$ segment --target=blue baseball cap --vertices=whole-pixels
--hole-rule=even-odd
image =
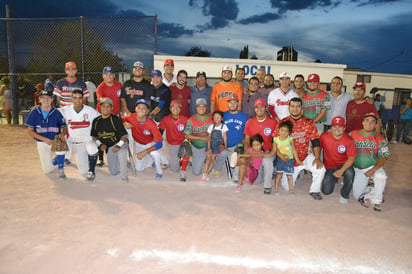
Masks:
[[[143,99],[140,99],[136,101],[136,106],[139,104],[145,104],[148,108],[149,106],[149,102],[147,100]]]
[[[158,77],[162,77],[162,72],[159,70],[153,70],[151,73],[151,77],[158,76]]]
[[[103,74],[107,73],[111,73],[115,74],[115,72],[113,68],[109,66],[105,66],[103,69],[103,73],[102,71]]]

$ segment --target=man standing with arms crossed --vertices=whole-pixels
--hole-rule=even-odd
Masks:
[[[237,83],[232,81],[232,67],[227,65],[222,68],[222,81],[217,83],[213,87],[211,97],[211,103],[210,112],[212,113],[216,110],[224,112],[228,110],[227,100],[234,94],[236,94],[241,102],[243,95],[243,91],[241,86]],[[241,110],[241,106],[239,106],[239,110]]]
[[[268,98],[269,112],[274,119],[278,122],[283,119],[289,116],[289,100],[295,97],[299,97],[290,87],[291,82],[290,75],[286,72],[282,72],[279,77],[279,81],[280,87],[275,89],[270,92]]]
[[[164,63],[164,71],[162,79],[163,79],[163,83],[168,87],[174,83],[177,83],[177,79],[176,75],[173,74],[174,70],[174,61],[171,59],[166,59]]]
[[[190,105],[190,115],[192,116],[197,113],[196,112],[196,101],[197,99],[202,98],[206,99],[207,103],[208,103],[208,108],[207,113],[211,113],[209,108],[210,104],[210,100],[212,88],[207,83],[207,77],[205,72],[201,71],[198,71],[196,75],[196,84],[195,86],[191,88]]]

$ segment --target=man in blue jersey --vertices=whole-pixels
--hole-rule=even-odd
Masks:
[[[28,135],[34,138],[37,143],[37,148],[42,168],[45,173],[49,173],[53,171],[54,168],[52,162],[52,143],[55,138],[59,138],[63,141],[65,140],[66,130],[67,129],[65,121],[61,113],[51,106],[53,101],[52,92],[48,92],[43,90],[40,93],[40,106],[32,110],[26,122]],[[55,153],[57,154],[58,174],[60,179],[65,179],[66,177],[64,171],[64,157],[65,151],[60,151]]]

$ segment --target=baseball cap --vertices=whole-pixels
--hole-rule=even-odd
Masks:
[[[267,105],[264,99],[259,99],[254,102],[254,107],[262,106],[266,107]]]
[[[44,85],[42,83],[38,83],[35,87],[40,89],[43,90],[44,89]]]
[[[202,98],[198,98],[196,101],[196,106],[199,105],[208,105],[206,99]]]
[[[283,72],[279,75],[279,79],[284,78],[289,78],[290,79],[291,78],[289,74],[290,73],[284,72]]]
[[[200,71],[196,73],[196,78],[197,78],[202,75],[206,78],[207,78],[206,75],[207,74],[203,71]]]
[[[43,96],[48,96],[52,97],[53,93],[54,92],[50,91],[41,90],[39,95],[40,97]]]
[[[344,118],[340,116],[337,116],[333,118],[331,124],[331,126],[336,126],[334,125],[343,126],[344,128],[345,124],[345,120]]]
[[[230,98],[226,101],[233,101],[231,100],[239,101],[239,96],[238,98],[237,94],[232,94],[228,97]]]
[[[107,103],[111,105],[112,106],[113,106],[113,102],[110,98],[104,97],[106,98],[101,98],[100,101],[100,105],[104,104],[102,103]]]
[[[353,89],[357,89],[355,88],[360,87],[363,88],[365,91],[366,89],[366,84],[362,82],[356,82],[354,85]]]
[[[182,107],[182,105],[180,101],[175,99],[176,100],[173,100],[171,101],[170,106],[175,105]]]
[[[310,74],[307,79],[308,82],[320,82],[320,78],[318,74]]]
[[[164,63],[164,65],[170,65],[174,66],[174,61],[171,59],[166,59]]]
[[[76,64],[74,62],[70,61],[68,62],[66,62],[65,65],[65,69],[70,68],[77,68]]]
[[[149,106],[149,102],[147,100],[143,99],[140,99],[136,101],[136,106],[140,104],[145,104],[148,108]]]
[[[363,118],[364,119],[368,117],[373,117],[377,120],[376,121],[379,119],[377,114],[373,112],[368,112],[370,113],[366,113]]]
[[[162,77],[162,72],[159,70],[153,70],[151,73],[151,77],[157,76],[158,77]]]
[[[105,66],[103,69],[103,73],[102,71],[103,74],[108,73],[116,74],[115,73],[115,72],[113,68],[109,66]]]
[[[135,61],[137,62],[134,62],[133,67],[139,67],[143,69],[144,69],[144,66],[143,62],[139,61]]]
[[[232,67],[228,65],[226,65],[222,68],[222,72],[225,71],[232,71]]]

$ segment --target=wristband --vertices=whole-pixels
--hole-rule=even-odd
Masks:
[[[102,142],[99,140],[96,140],[96,144],[98,148],[99,147],[102,145]]]
[[[122,147],[124,143],[124,142],[125,141],[121,140],[114,146]]]

